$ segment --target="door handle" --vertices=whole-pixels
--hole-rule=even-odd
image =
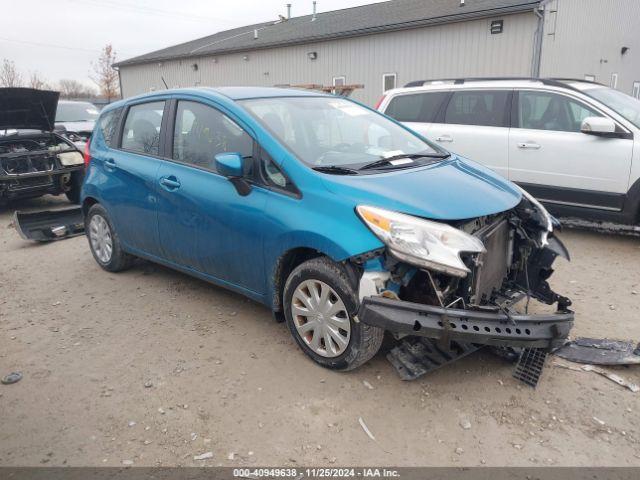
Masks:
[[[534,149],[536,150],[541,148],[541,145],[531,142],[524,142],[516,144],[518,145],[516,146],[521,149]]]
[[[438,136],[436,139],[437,142],[453,142],[453,138],[449,135],[441,135],[443,136]]]
[[[104,165],[107,170],[111,171],[115,169],[116,167],[116,163],[114,159],[113,158],[109,158],[104,161]]]
[[[178,179],[174,176],[173,175],[168,177],[163,177],[161,178],[159,183],[168,191],[172,191],[177,189],[180,188],[181,184]]]

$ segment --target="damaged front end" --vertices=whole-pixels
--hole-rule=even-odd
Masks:
[[[440,224],[367,207],[358,208],[358,212],[373,232],[386,243],[387,248],[352,260],[361,266],[359,321],[390,331],[399,339],[407,337],[424,337],[435,340],[431,349],[428,344],[413,345],[409,350],[437,350],[441,353],[451,351],[468,354],[470,346],[494,346],[513,353],[515,349],[535,349],[540,352],[547,352],[564,345],[573,324],[574,314],[569,308],[572,301],[552,291],[548,283],[554,260],[559,256],[569,259],[568,251],[553,234],[554,220],[535,199],[524,192],[521,202],[511,210],[470,220]],[[530,312],[533,301],[555,307],[552,311],[536,313]]]

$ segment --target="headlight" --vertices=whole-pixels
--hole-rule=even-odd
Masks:
[[[542,225],[544,229],[541,233],[540,240],[541,246],[543,247],[548,245],[548,236],[553,230],[553,220],[551,216],[543,205],[524,189],[518,186],[523,195],[540,213],[542,217],[544,224]]]
[[[460,258],[460,252],[479,253],[485,252],[484,245],[479,239],[446,224],[421,219],[416,217],[369,206],[357,206],[357,212],[368,227],[387,245],[394,256],[408,263],[442,272],[459,277],[465,277],[470,271]]]

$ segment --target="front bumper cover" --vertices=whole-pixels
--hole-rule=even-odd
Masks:
[[[507,314],[501,311],[488,311],[466,310],[438,307],[382,297],[365,297],[361,303],[358,313],[358,319],[363,323],[381,328],[399,334],[421,336],[437,339],[448,339],[462,342],[495,346],[542,348],[553,350],[563,345],[573,325],[574,313],[568,310],[549,314],[526,315],[520,314]]]

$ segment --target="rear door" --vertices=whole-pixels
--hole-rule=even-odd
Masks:
[[[257,293],[264,291],[264,268],[262,252],[262,234],[266,218],[264,211],[268,190],[253,188],[247,196],[241,196],[227,178],[217,173],[214,158],[217,153],[238,152],[252,164],[256,145],[252,136],[227,114],[211,105],[195,101],[179,99],[172,104],[171,124],[168,137],[168,159],[158,171],[157,182],[159,187],[158,214],[158,225],[163,257],[176,264]]]
[[[162,162],[160,134],[166,119],[165,110],[166,100],[156,100],[130,105],[125,113],[118,149],[103,150],[93,161],[100,172],[102,178],[93,182],[101,189],[101,197],[111,217],[120,238],[127,248],[132,251],[154,255],[158,254],[158,240],[156,218],[156,205],[157,199],[156,174]]]
[[[522,90],[515,93],[513,109],[513,125],[509,137],[509,178],[529,190],[531,194],[548,203],[563,205],[596,208],[613,211],[622,210],[628,186],[633,146],[633,138],[609,138],[581,133],[580,128],[585,117],[606,115],[577,98],[564,93],[539,90]]]
[[[485,165],[506,178],[508,174],[508,139],[510,111],[510,98],[513,91],[508,89],[500,90],[483,89],[473,90],[463,89],[454,91],[450,97],[441,117],[441,123],[433,125],[429,131],[429,136],[444,148],[462,156]]]

